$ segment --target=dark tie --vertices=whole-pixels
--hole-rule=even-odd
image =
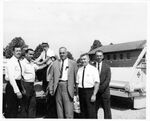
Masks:
[[[22,74],[22,66],[21,68],[20,60],[18,60],[18,61],[20,68],[21,74],[21,78],[22,78],[20,82],[18,86],[20,90],[20,91],[24,91],[25,90],[23,84],[23,80],[22,79],[24,79],[23,75]]]
[[[21,73],[21,77],[22,75],[22,68],[20,62],[20,60],[18,60],[18,62],[20,67]]]
[[[99,69],[100,63],[98,63],[98,72],[100,68]]]
[[[84,65],[82,76],[82,86],[84,89],[84,75],[85,71],[85,67]]]
[[[64,61],[65,60],[62,60],[62,64],[60,74],[60,78],[62,78],[63,71]]]

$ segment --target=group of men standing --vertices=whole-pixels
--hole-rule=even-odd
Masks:
[[[55,98],[57,115],[58,118],[74,118],[74,108],[73,101],[75,89],[78,90],[81,113],[81,118],[97,118],[98,110],[101,104],[104,111],[104,119],[111,119],[110,98],[109,81],[110,83],[111,74],[110,67],[105,63],[103,61],[104,56],[101,50],[96,51],[95,55],[97,60],[91,65],[89,55],[86,53],[81,55],[80,58],[82,66],[78,67],[75,61],[68,58],[67,53],[67,47],[60,47],[59,50],[60,59],[52,61],[53,56],[49,56],[47,60],[51,60],[51,63],[47,63],[47,61],[43,62],[42,64],[32,60],[34,52],[32,49],[27,49],[25,53],[25,57],[20,63],[21,52],[21,48],[16,46],[13,50],[13,56],[9,60],[6,71],[6,79],[8,82],[6,89],[7,110],[6,115],[7,118],[16,118],[18,111],[18,105],[21,105],[22,117],[32,118],[36,117],[36,100],[34,88],[34,84],[36,76],[36,70],[42,69],[46,67],[47,71],[46,79],[48,83],[44,87],[44,91],[48,90],[49,94]]]

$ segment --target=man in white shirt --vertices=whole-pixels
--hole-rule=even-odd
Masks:
[[[33,63],[33,60],[32,60],[34,53],[33,49],[27,49],[25,52],[25,59],[21,62],[22,68],[22,74],[24,79],[24,83],[23,84],[26,91],[25,98],[25,106],[24,104],[26,111],[28,119],[29,118],[35,118],[36,116],[36,101],[34,88],[35,76],[35,72],[36,70],[44,68],[44,67],[48,65],[44,64],[40,66],[37,65]]]
[[[19,100],[22,99],[22,94],[23,88],[21,84],[21,70],[20,63],[21,51],[21,47],[17,46],[14,46],[13,49],[13,56],[9,59],[7,64],[6,67],[6,74],[5,78],[8,82],[6,88],[6,97],[7,105],[6,118],[17,118],[18,112]]]
[[[99,85],[100,81],[98,71],[95,67],[89,64],[89,56],[86,52],[86,54],[84,54],[80,56],[82,65],[84,66],[80,67],[77,73],[77,82],[79,90],[79,96],[81,111],[81,117],[84,118],[94,118],[98,117],[96,115],[96,104],[95,106],[96,97],[97,91],[98,93]]]

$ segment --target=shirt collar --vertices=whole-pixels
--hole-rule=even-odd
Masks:
[[[100,64],[98,61],[97,64],[99,63],[100,65],[102,62],[101,60]]]
[[[82,66],[83,69],[85,67],[86,68],[90,66],[89,62],[86,66]]]
[[[32,63],[30,62],[25,58],[24,59],[25,63],[30,64],[28,63]]]
[[[67,57],[64,61],[64,62],[68,62],[68,58]],[[60,61],[62,62],[62,58]]]
[[[17,61],[21,59],[16,58],[13,54],[12,58]]]
[[[102,62],[104,61],[99,62],[101,63],[96,62],[96,67],[98,67],[98,63],[101,69],[102,66]]]

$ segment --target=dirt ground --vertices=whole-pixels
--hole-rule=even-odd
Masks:
[[[111,97],[111,107],[112,115],[112,119],[146,119],[146,108],[138,109],[133,109],[132,107],[132,103],[133,105],[132,101],[124,98],[115,97]],[[103,111],[101,107],[98,112],[98,117],[99,119],[103,119]]]
[[[146,109],[134,110],[129,109],[125,110],[112,109],[111,112],[112,110],[112,119],[146,119]],[[99,119],[103,119],[103,110],[101,109],[99,109],[98,115],[99,113],[98,117]]]
[[[146,108],[138,109],[134,109],[132,108],[132,104],[133,104],[131,100],[126,99],[117,97],[111,97],[111,107],[112,115],[112,119],[146,119]],[[44,108],[43,110],[45,104],[44,103],[40,103],[40,109],[39,107],[40,113],[38,113],[37,118],[43,118],[41,119],[45,118],[45,114],[46,114],[44,110]],[[104,116],[102,108],[100,108],[98,112],[98,118],[100,119],[104,119]],[[81,119],[78,116],[74,118],[79,119]]]

